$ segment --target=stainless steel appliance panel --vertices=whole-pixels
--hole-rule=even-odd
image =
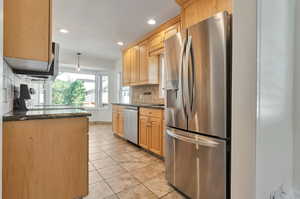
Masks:
[[[183,79],[187,81],[186,86],[183,90],[186,98],[188,121],[188,130],[204,134],[211,135],[223,138],[227,138],[226,128],[227,115],[229,110],[227,110],[228,80],[228,75],[230,71],[228,60],[229,51],[228,51],[230,35],[230,18],[226,12],[222,12],[192,27],[188,31],[188,41],[186,49],[186,54],[184,62],[186,71]]]
[[[129,141],[135,144],[138,144],[138,108],[136,107],[128,107],[124,109],[124,137]]]
[[[174,186],[189,197],[195,199],[226,199],[226,142],[222,140],[214,139],[170,128],[168,128],[165,135],[165,153],[166,175],[168,182]]]
[[[166,107],[166,120],[167,126],[171,126],[183,129],[187,129],[187,123],[186,112],[183,99],[183,56],[185,52],[186,39],[187,31],[179,33],[169,39],[165,41],[165,81],[166,97],[165,101]]]

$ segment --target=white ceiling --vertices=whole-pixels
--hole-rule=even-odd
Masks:
[[[83,65],[109,65],[117,60],[121,57],[120,47],[116,43],[121,40],[126,44],[134,41],[153,29],[160,24],[173,17],[179,14],[180,10],[179,6],[175,2],[175,0],[54,0],[54,6],[53,15],[54,19],[53,23],[54,41],[60,43],[60,59],[62,63],[71,64],[75,62],[75,56],[76,52],[83,52],[82,61]],[[156,26],[149,26],[146,21],[150,18],[154,18],[157,22]],[[69,30],[69,34],[61,34],[58,30],[62,28]]]

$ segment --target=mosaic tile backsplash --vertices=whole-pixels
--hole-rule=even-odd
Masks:
[[[132,103],[135,104],[164,104],[164,101],[163,94],[159,86],[160,85],[145,85],[147,86],[142,86],[132,87]]]

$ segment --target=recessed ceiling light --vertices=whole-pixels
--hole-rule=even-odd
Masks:
[[[150,25],[155,25],[156,23],[157,22],[153,19],[150,19],[146,22]]]
[[[60,31],[59,29],[60,33],[66,34],[70,32],[66,29],[60,29]]]
[[[120,41],[116,43],[120,46],[123,46],[124,44],[124,43]]]

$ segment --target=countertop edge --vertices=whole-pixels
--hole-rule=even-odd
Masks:
[[[148,105],[137,104],[133,104],[119,103],[111,103],[112,105],[127,106],[137,107],[150,108],[159,109],[163,109],[164,111],[165,107],[165,106]]]
[[[30,110],[26,112],[10,112],[5,115],[6,114],[3,115],[2,120],[4,122],[13,121],[17,121],[36,120],[54,119],[67,118],[87,117],[92,116],[92,114],[91,113],[83,110],[77,109],[74,111],[70,109],[69,110],[65,109],[66,110],[64,113],[62,109],[54,110],[48,110],[44,109],[45,112],[36,110]]]
[[[3,122],[16,121],[20,121],[37,120],[56,119],[69,118],[87,117],[91,116],[91,114],[90,113],[82,114],[76,114],[72,113],[74,114],[68,114],[50,115],[43,115],[25,116],[3,116]]]

